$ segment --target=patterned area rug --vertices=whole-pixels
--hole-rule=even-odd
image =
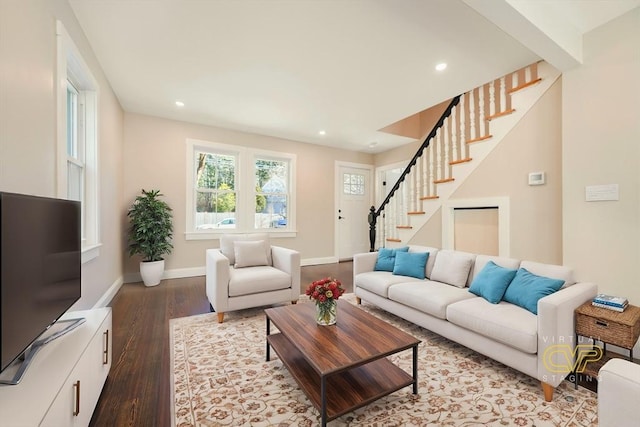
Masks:
[[[566,380],[555,390],[553,403],[545,402],[538,381],[466,348],[363,302],[362,308],[422,340],[419,349],[419,395],[413,395],[409,386],[330,422],[329,426],[472,426],[486,425],[507,426],[597,426],[597,402],[595,393],[581,387],[576,390]],[[251,309],[225,314],[224,324],[218,324],[214,313],[170,320],[172,359],[173,424],[179,426],[314,426],[319,424],[319,413],[311,404],[272,350],[272,361],[265,362],[266,324],[263,309]],[[392,357],[392,361],[410,373],[412,352],[408,350]],[[354,295],[345,295],[346,300],[354,303]],[[310,303],[306,298],[300,303]]]

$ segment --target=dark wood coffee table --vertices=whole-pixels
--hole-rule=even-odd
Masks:
[[[337,324],[330,326],[317,325],[315,319],[315,304],[305,303],[265,309],[267,334],[266,361],[270,361],[270,347],[274,350],[321,415],[322,427],[331,420],[409,385],[413,385],[413,394],[418,393],[417,364],[417,352],[420,341],[412,336],[341,299],[338,303]],[[413,348],[413,369],[412,376],[388,360],[387,356]],[[271,322],[281,333],[271,334]]]

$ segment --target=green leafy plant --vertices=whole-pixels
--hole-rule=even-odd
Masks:
[[[171,253],[173,246],[171,242],[173,229],[172,220],[172,208],[164,201],[158,198],[163,195],[157,190],[146,191],[142,188],[142,195],[137,196],[134,202],[128,211],[127,216],[129,217],[130,225],[128,236],[129,240],[128,247],[130,257],[137,254],[142,256],[144,262],[161,261],[163,255]]]

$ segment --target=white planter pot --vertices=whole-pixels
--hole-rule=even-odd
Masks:
[[[154,286],[159,284],[161,280],[164,270],[164,260],[159,261],[151,262],[140,262],[140,271],[143,281],[146,286]]]

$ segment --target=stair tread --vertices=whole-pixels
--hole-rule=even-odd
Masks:
[[[471,144],[477,142],[483,141],[489,139],[493,137],[493,135],[489,134],[484,136],[472,139],[466,141],[466,144]]]
[[[506,110],[502,112],[486,117],[485,118],[486,121],[490,121],[497,118],[511,114],[517,110],[513,109]]]
[[[452,161],[449,162],[449,165],[453,165],[465,163],[472,161],[472,158],[468,158]]]
[[[524,83],[507,91],[508,94],[512,94],[525,88],[529,87],[538,83],[542,80],[542,78],[538,78],[536,79],[526,83]]]

